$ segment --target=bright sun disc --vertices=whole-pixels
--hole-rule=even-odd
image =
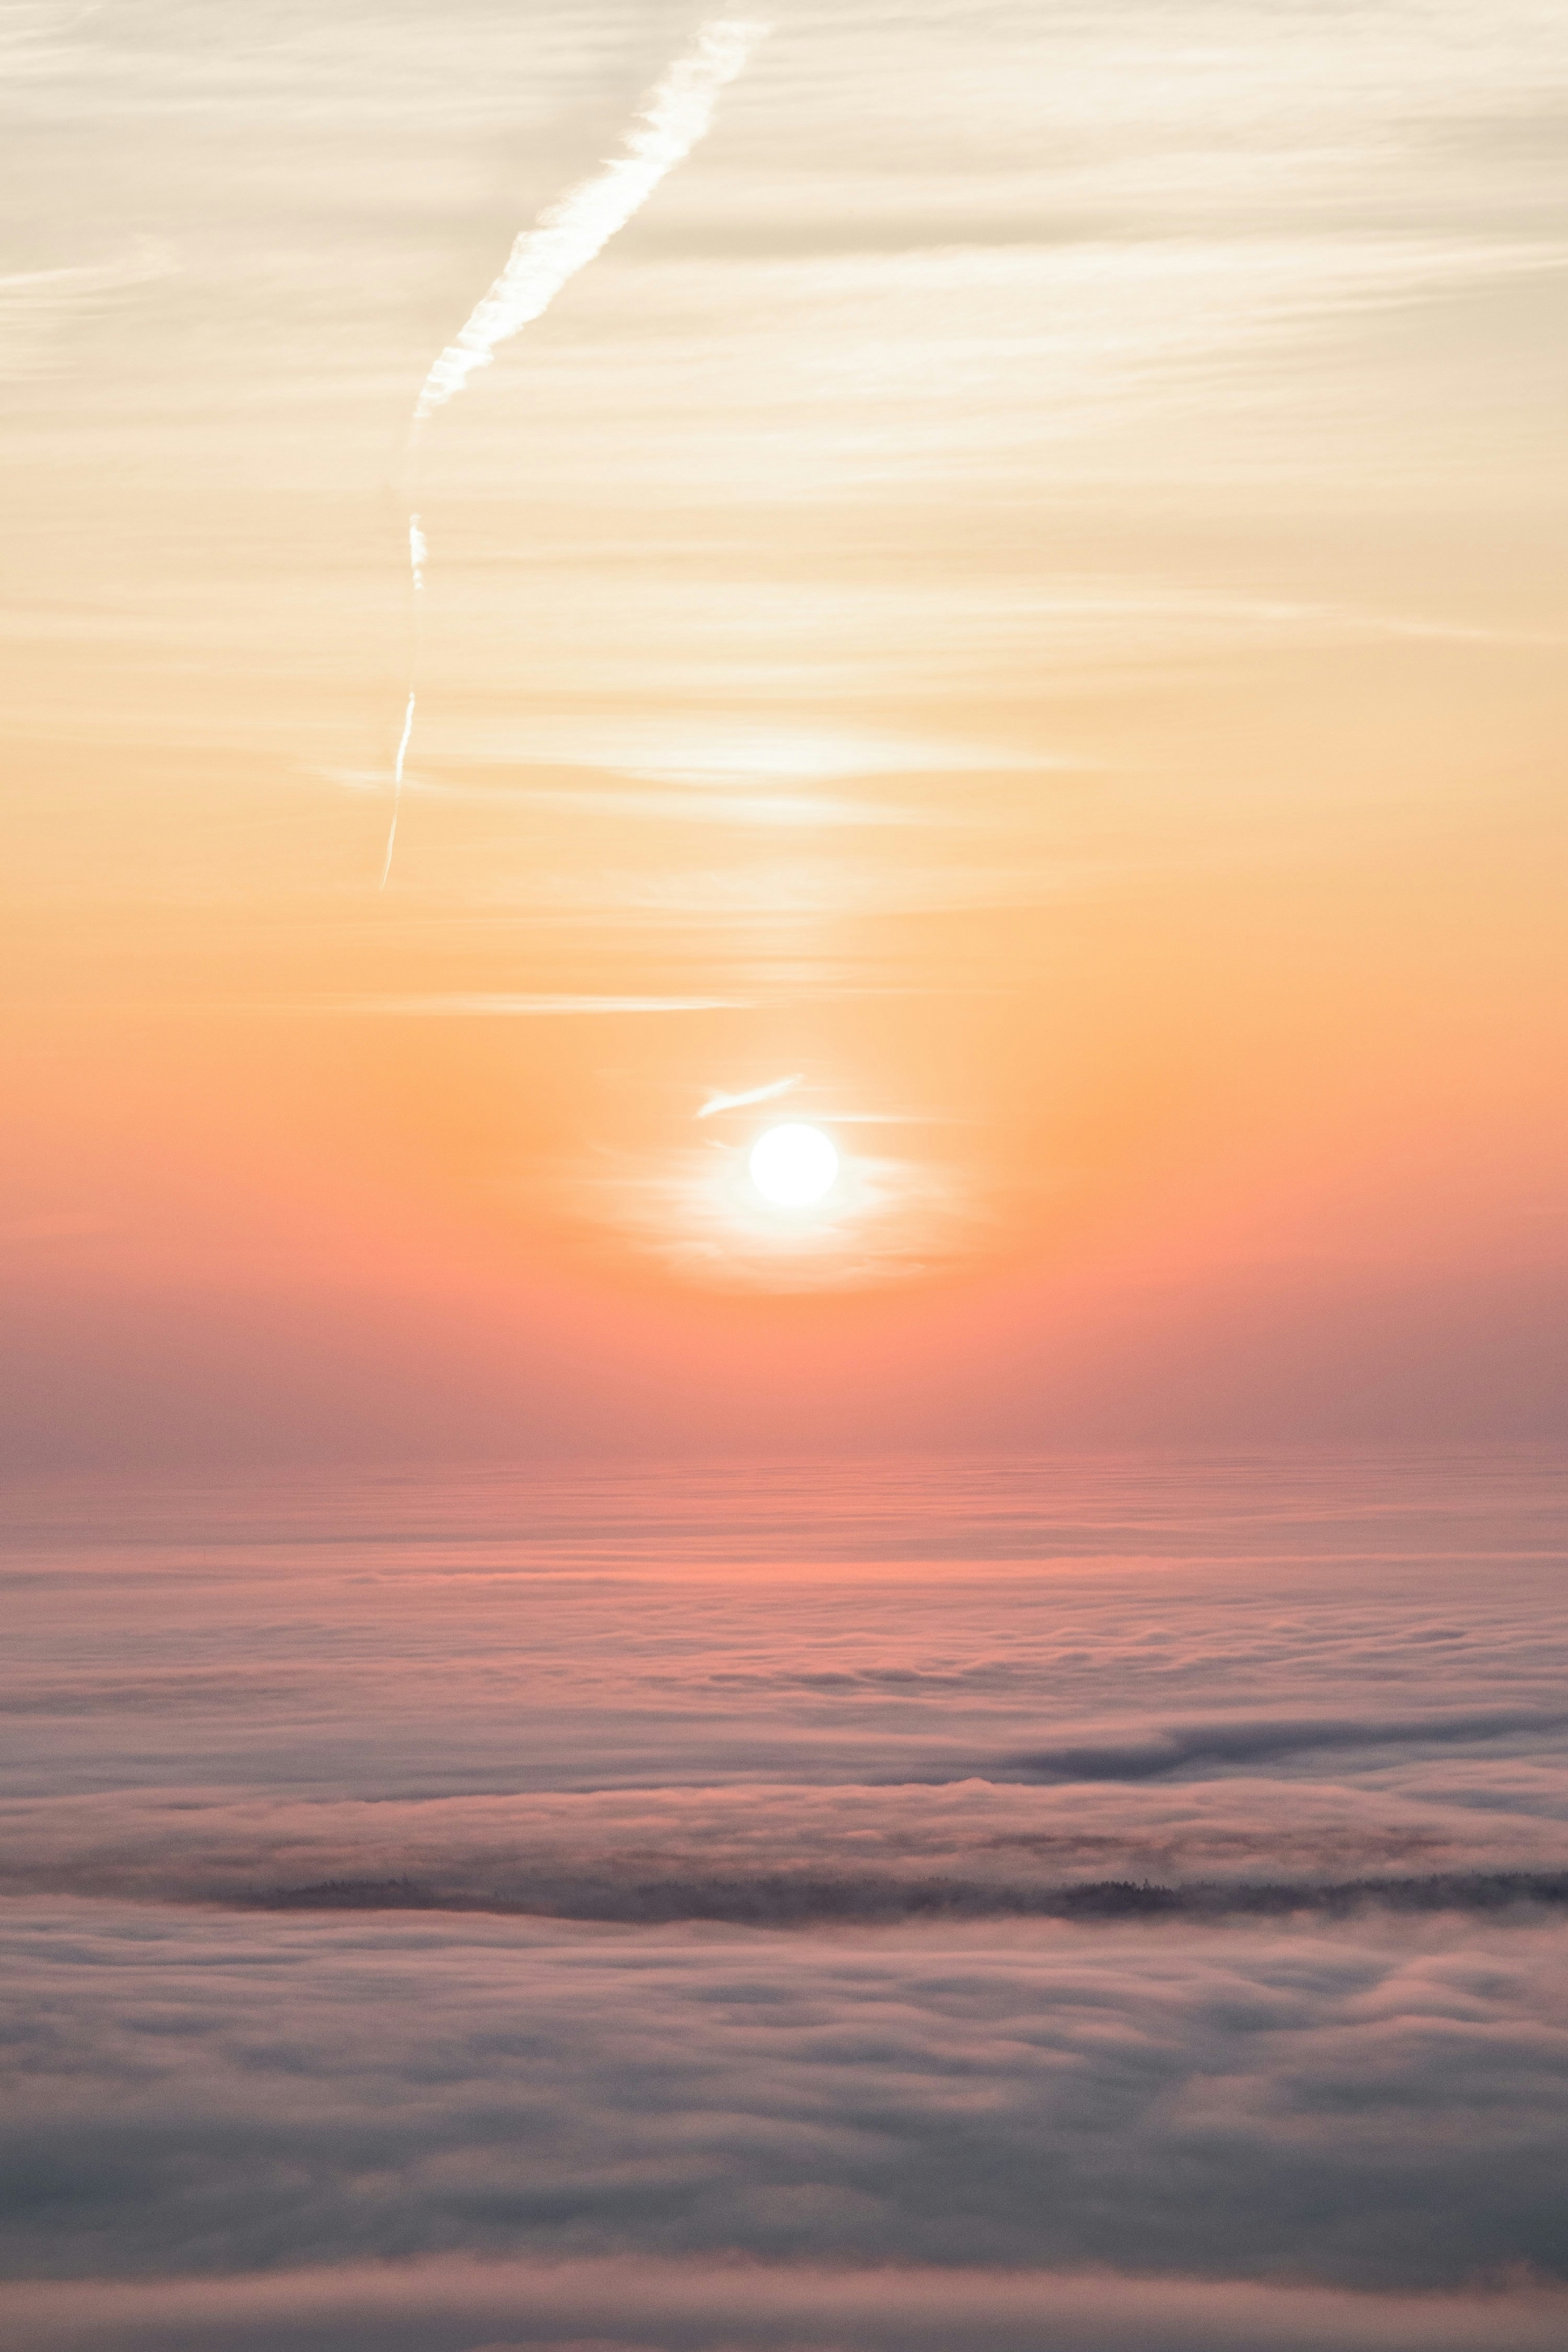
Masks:
[[[772,1128],[752,1147],[749,1160],[750,1174],[759,1192],[774,1206],[792,1208],[808,1206],[819,1202],[834,1185],[839,1171],[839,1157],[832,1142],[819,1129],[795,1122]]]

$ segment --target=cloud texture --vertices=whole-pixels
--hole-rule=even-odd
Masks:
[[[29,2352],[257,2347],[628,2346],[660,2352],[839,2347],[1545,2347],[1562,2328],[1568,2252],[1557,2185],[1568,2165],[1568,1808],[1556,1467],[1517,1454],[1457,1462],[1000,1463],[427,1486],[414,1482],[14,1494],[7,1576],[9,1798],[0,1817],[0,1933],[11,2092],[0,2256],[22,2289]]]
[[[1568,2257],[1557,2186],[1568,2157],[1568,1951],[1560,1927],[1424,1921],[1211,1928],[1006,1923],[795,1934],[424,1916],[251,1918],[77,1903],[8,1906],[5,1969],[14,2090],[3,2254],[13,2272],[173,2274],[467,2249],[495,2257],[618,2252],[1037,2268],[1083,2265],[1264,2281],[1288,2274],[1381,2291],[1465,2284],[1522,2262],[1556,2275]]]
[[[796,2347],[864,2345],[869,2352],[947,2352],[958,2336],[977,2352],[1556,2352],[1565,2315],[1563,2296],[1547,2287],[1458,2298],[1360,2296],[1308,2288],[1217,2287],[1175,2278],[1139,2284],[1095,2274],[1060,2277],[880,2268],[870,2273],[727,2264],[714,2268],[629,2261],[530,2266],[445,2261],[383,2268],[359,2267],[174,2288],[47,2286],[21,2290],[15,2306],[39,2352],[270,2352],[283,2334],[298,2352],[509,2352],[525,2346],[547,2352],[796,2352]]]

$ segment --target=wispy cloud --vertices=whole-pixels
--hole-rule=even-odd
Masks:
[[[526,783],[462,784],[405,772],[405,765],[414,698],[411,694],[395,769],[400,792],[442,801],[465,801],[480,806],[521,806],[574,816],[707,825],[808,828],[962,827],[964,817],[892,803],[849,799],[841,795],[773,791],[710,791],[663,789],[649,785],[530,784]],[[336,770],[326,772],[333,781],[354,788],[384,784],[384,777]]]
[[[423,424],[463,389],[470,374],[490,362],[497,347],[542,314],[564,284],[587,265],[641,207],[663,178],[688,155],[710,128],[720,90],[739,74],[767,26],[752,20],[720,18],[704,25],[692,49],[675,62],[653,90],[626,136],[625,152],[546,211],[536,226],[519,235],[505,267],[454,340],[434,362],[416,402],[408,436],[412,446]],[[414,619],[405,717],[395,762],[393,807],[379,887],[385,890],[395,851],[407,752],[415,718],[419,614],[428,548],[417,512],[409,516],[409,562]]]
[[[324,1001],[310,1009],[329,1013],[357,1015],[416,1017],[535,1017],[670,1013],[748,1009],[751,999],[711,996],[601,995],[563,993],[458,992],[379,996],[357,996]]]
[[[748,20],[716,19],[702,27],[694,48],[674,64],[656,86],[626,136],[625,152],[546,211],[537,226],[520,235],[503,268],[454,341],[434,362],[415,406],[414,430],[463,388],[471,373],[489,363],[498,346],[542,314],[564,284],[588,264],[637,213],[664,177],[687,156],[710,128],[719,93],[740,73],[766,26]]]
[[[775,1098],[787,1093],[803,1082],[802,1074],[795,1074],[745,1090],[732,1093],[714,1092],[694,1114],[698,1119],[705,1119],[727,1111]]]
[[[405,761],[412,734],[416,707],[416,693],[411,684],[407,694],[403,725],[395,756],[394,772],[394,808],[385,847],[380,887],[384,889],[389,876],[394,854],[405,782]],[[423,586],[421,562],[424,544],[417,539],[417,526],[411,524],[410,540],[413,587],[416,596]]]
[[[639,781],[707,790],[752,786],[813,788],[873,778],[946,777],[1082,770],[1083,756],[973,738],[955,738],[928,725],[901,733],[840,721],[813,725],[766,723],[699,709],[675,713],[651,706],[620,718],[587,706],[567,712],[530,711],[525,721],[497,729],[468,717],[460,734],[448,723],[447,757],[468,762],[579,769],[620,774]],[[707,608],[695,608],[693,618],[700,625]],[[594,593],[603,601],[604,583],[596,581]]]
[[[55,330],[72,314],[94,303],[174,274],[177,266],[170,247],[157,240],[143,238],[128,253],[106,262],[16,272],[0,277],[0,378],[12,380],[39,372]]]

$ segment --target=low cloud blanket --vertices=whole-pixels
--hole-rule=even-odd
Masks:
[[[37,2347],[983,2347],[1542,2346],[1561,2340],[1568,2252],[1557,2185],[1568,2166],[1568,1800],[1557,1474],[1545,1456],[1463,1460],[1030,1463],[542,1480],[15,1491],[10,1501],[0,1918],[14,2090],[0,2251]]]

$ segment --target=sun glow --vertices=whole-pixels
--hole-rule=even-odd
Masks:
[[[789,1123],[768,1129],[752,1147],[748,1163],[752,1183],[766,1201],[775,1207],[796,1208],[816,1205],[830,1192],[839,1176],[839,1156],[833,1143],[819,1129],[801,1123]]]

